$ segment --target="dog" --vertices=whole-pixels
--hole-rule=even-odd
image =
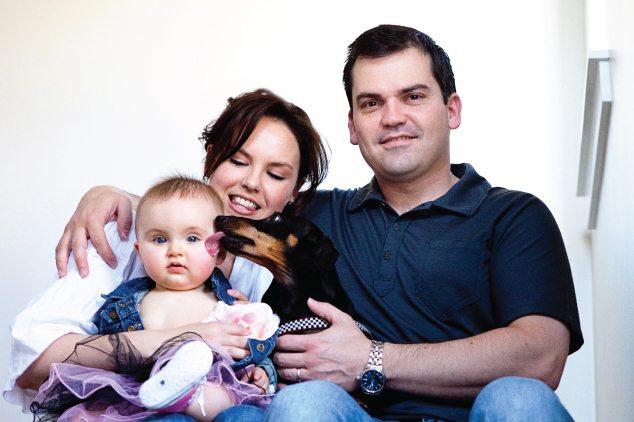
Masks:
[[[341,286],[335,267],[335,262],[339,255],[332,242],[315,224],[304,218],[276,213],[266,219],[258,220],[232,216],[218,216],[215,221],[216,230],[225,233],[220,242],[227,251],[250,260],[268,269],[274,276],[272,283],[263,296],[262,302],[267,303],[280,318],[282,323],[316,317],[306,304],[308,298],[330,303],[355,318],[354,309],[348,295]]]

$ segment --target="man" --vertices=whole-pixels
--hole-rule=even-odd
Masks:
[[[383,24],[362,34],[350,46],[344,72],[344,83],[350,106],[349,125],[351,143],[357,145],[375,176],[369,185],[357,190],[321,192],[306,214],[330,236],[341,254],[336,268],[362,322],[369,327],[375,341],[369,342],[350,317],[326,303],[309,303],[314,312],[333,323],[331,327],[317,334],[280,336],[274,361],[282,378],[300,382],[281,391],[267,412],[269,420],[357,420],[388,419],[459,420],[496,418],[500,420],[572,420],[553,392],[560,380],[567,355],[579,349],[583,342],[569,264],[559,230],[546,206],[530,194],[492,187],[469,165],[450,165],[449,133],[460,126],[461,106],[448,56],[426,35],[412,28]],[[346,392],[352,392],[362,407]]]

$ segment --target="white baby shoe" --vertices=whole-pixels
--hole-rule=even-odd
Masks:
[[[204,341],[191,341],[182,345],[175,353],[169,362],[156,373],[143,383],[139,391],[139,399],[147,409],[159,410],[163,412],[178,412],[183,410],[191,401],[200,387],[205,383],[207,374],[213,363],[213,354],[209,346]]]

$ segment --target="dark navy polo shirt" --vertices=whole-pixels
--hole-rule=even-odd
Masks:
[[[556,318],[568,326],[571,334],[570,353],[579,349],[583,342],[570,267],[561,235],[553,216],[543,203],[531,194],[493,187],[468,164],[452,165],[451,172],[460,179],[445,195],[399,215],[387,204],[375,180],[363,188],[351,190],[320,191],[304,215],[319,226],[333,241],[340,254],[336,265],[343,286],[352,299],[360,321],[367,325],[376,339],[402,344],[440,342],[468,337],[507,325],[519,317],[535,314]],[[451,420],[466,420],[472,403],[440,400],[387,391],[370,403],[373,416],[389,419],[403,419],[431,415]]]

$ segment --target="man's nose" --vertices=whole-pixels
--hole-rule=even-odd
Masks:
[[[393,100],[389,100],[384,104],[382,118],[382,123],[384,126],[393,127],[405,123],[406,117],[403,109],[403,105],[399,101]]]

